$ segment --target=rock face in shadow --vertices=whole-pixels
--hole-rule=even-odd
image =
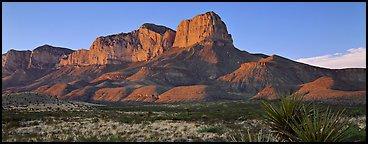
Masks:
[[[2,77],[10,75],[18,69],[25,69],[28,67],[29,63],[29,61],[32,51],[26,50],[28,51],[23,51],[9,50],[7,53],[2,55]]]
[[[44,69],[55,68],[56,65],[60,63],[61,58],[63,55],[67,55],[73,52],[74,51],[66,48],[56,47],[55,47],[48,45],[43,45],[33,50],[30,57],[29,64],[28,68],[35,68]]]
[[[288,95],[304,95],[306,100],[361,104],[366,98],[366,69],[359,68],[339,69],[331,69],[316,67],[298,62],[276,55],[252,54],[235,47],[225,24],[215,12],[208,12],[196,16],[191,19],[182,21],[178,26],[176,31],[166,27],[149,23],[145,23],[136,30],[126,33],[120,33],[96,38],[89,49],[73,50],[46,45],[39,47],[32,51],[19,51],[11,50],[7,53],[2,55],[2,87],[3,93],[30,91],[42,93],[62,99],[86,101],[93,102],[100,101],[159,102],[163,103],[170,102],[184,102],[244,99],[276,99]]]
[[[74,51],[66,48],[55,47],[48,45],[44,45],[34,49],[33,51],[28,50],[26,51],[22,51],[10,50],[5,54],[2,55],[2,89],[5,89],[9,87],[20,86],[28,84],[52,71],[56,69],[56,65],[58,65],[62,56],[73,52]]]
[[[9,50],[7,53],[2,55],[2,72],[3,76],[8,75],[15,71],[20,69],[24,70],[33,68],[38,69],[51,69],[55,68],[56,65],[60,63],[60,60],[63,55],[69,54],[73,52],[74,51],[66,48],[56,47],[55,47],[48,45],[44,45],[34,49],[33,51],[28,50],[24,51]]]

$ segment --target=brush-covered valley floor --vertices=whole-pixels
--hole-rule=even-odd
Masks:
[[[261,133],[265,136],[271,132],[263,123],[263,116],[264,112],[260,101],[242,100],[235,101],[209,102],[186,103],[180,104],[138,104],[130,103],[108,104],[90,104],[88,109],[83,109],[73,110],[73,108],[41,111],[25,109],[2,109],[2,141],[64,141],[129,141],[137,142],[142,141],[155,142],[160,141],[177,142],[186,141],[193,142],[212,141],[216,142],[239,141],[250,141],[248,137],[248,132],[252,135]],[[366,110],[365,106],[346,106],[319,104],[314,104],[318,107],[323,108],[331,107],[335,111],[346,109],[345,115],[342,119],[348,120],[352,122],[352,126],[351,135],[348,141],[366,141]]]

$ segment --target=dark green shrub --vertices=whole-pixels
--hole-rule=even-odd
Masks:
[[[219,133],[220,134],[224,132],[224,128],[220,127],[218,127],[214,126],[216,127],[211,127],[203,128],[197,131],[200,133],[204,133],[206,132],[209,133]]]

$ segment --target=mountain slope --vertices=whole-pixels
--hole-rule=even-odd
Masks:
[[[277,99],[281,96],[288,95],[304,95],[306,100],[331,102],[335,100],[347,103],[354,98],[351,103],[356,104],[366,99],[366,69],[359,68],[341,69],[329,69],[312,66],[298,62],[276,55],[253,54],[240,50],[234,46],[232,38],[228,31],[224,21],[215,12],[209,12],[195,16],[190,19],[181,21],[176,31],[166,27],[149,23],[142,24],[137,30],[129,32],[97,37],[88,49],[82,49],[75,51],[68,49],[46,45],[39,47],[32,51],[19,51],[11,50],[2,56],[2,93],[33,91],[63,99],[93,102],[102,101],[111,101],[158,102],[162,103],[173,102],[214,101],[229,99],[246,99],[250,97],[254,99]]]
[[[276,55],[274,55],[269,57],[260,59],[258,62],[250,62],[242,64],[240,68],[229,74],[223,76],[218,79],[218,83],[224,88],[239,91],[255,94],[262,90],[268,86],[272,86],[291,87],[306,83],[311,82],[323,76],[327,76],[335,78],[339,80],[340,85],[348,81],[354,83],[360,83],[358,84],[352,84],[347,88],[359,90],[363,90],[365,85],[365,80],[362,79],[365,78],[365,69],[350,69],[336,70],[316,67],[301,63],[290,60]],[[344,89],[345,86],[340,86],[339,89]],[[355,74],[348,74],[353,71]]]

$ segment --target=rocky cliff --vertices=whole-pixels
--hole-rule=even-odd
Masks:
[[[207,13],[195,16],[195,17],[189,20],[184,20],[178,25],[177,32],[175,36],[175,41],[173,45],[173,47],[187,47],[192,46],[197,43],[202,41],[205,39],[222,40],[226,42],[232,43],[232,39],[230,33],[229,35],[225,24],[217,14],[213,12],[207,12]]]
[[[44,45],[38,47],[31,51],[30,50],[24,51],[9,50],[7,53],[2,55],[2,79],[3,89],[8,87],[24,85],[30,83],[39,78],[47,74],[56,68],[55,66],[59,63],[62,56],[69,54],[74,51],[66,48],[55,47],[48,45]]]
[[[77,65],[96,64],[100,65],[109,64],[122,64],[126,63],[135,62],[146,61],[158,56],[171,47],[174,41],[175,37],[175,31],[171,29],[166,27],[148,23],[145,23],[137,30],[127,33],[122,33],[113,35],[98,37],[93,43],[90,47],[90,50],[77,51],[71,55],[65,56],[60,64],[63,65]]]
[[[55,68],[56,65],[60,63],[60,60],[62,56],[67,55],[73,52],[74,51],[67,48],[58,47],[54,47],[49,45],[44,45],[38,47],[31,51],[30,50],[24,51],[9,50],[7,53],[2,55],[2,60],[3,76],[4,74],[4,70],[6,75],[18,69],[23,69],[23,70],[31,68],[42,69],[51,69]]]
[[[9,75],[14,72],[18,69],[25,69],[28,67],[31,53],[33,52],[29,50],[25,51],[23,51],[9,50],[7,53],[2,55],[2,77]]]
[[[88,65],[90,64],[89,59],[89,50],[83,49],[79,50],[78,50],[72,53],[67,55],[63,55],[60,61],[59,65]]]
[[[59,64],[62,56],[67,55],[73,52],[74,51],[66,48],[59,47],[55,47],[48,45],[44,45],[39,47],[38,47],[32,51],[31,55],[30,56],[28,68],[35,68],[44,69],[51,68],[55,68],[56,65]]]

